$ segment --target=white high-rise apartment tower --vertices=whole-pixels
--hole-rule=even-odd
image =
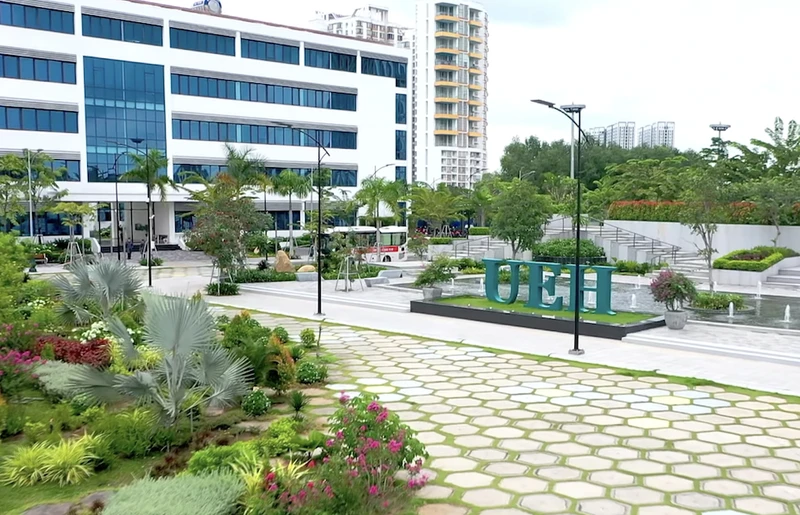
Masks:
[[[616,145],[626,149],[632,149],[635,144],[635,122],[618,122],[605,128],[605,145]]]
[[[399,24],[389,20],[389,9],[373,5],[369,5],[356,9],[350,14],[341,14],[318,11],[316,19],[311,22],[318,29],[335,34],[391,44],[398,46],[404,46],[406,28]]]
[[[415,180],[434,185],[438,182],[468,188],[472,187],[487,169],[487,60],[488,16],[481,3],[470,0],[417,0],[413,58],[413,176]]]
[[[639,131],[639,146],[652,147],[657,147],[662,146],[674,148],[675,122],[658,122],[642,127]]]

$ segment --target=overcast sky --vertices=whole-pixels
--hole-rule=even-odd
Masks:
[[[547,140],[569,137],[569,122],[557,113],[529,103],[530,98],[543,98],[560,104],[574,102],[588,105],[583,117],[584,128],[603,126],[619,121],[635,121],[637,128],[655,121],[675,121],[677,147],[702,149],[713,135],[709,123],[723,122],[732,125],[725,137],[742,142],[764,137],[763,128],[772,125],[775,116],[800,120],[799,66],[797,55],[796,23],[800,16],[800,0],[567,0],[483,0],[490,19],[488,45],[489,168],[496,170],[504,147],[515,136],[536,135]],[[318,9],[346,13],[369,0],[223,0],[223,13],[304,27]],[[414,0],[378,0],[372,3],[390,8],[392,17],[413,26]],[[155,0],[186,7],[192,0]]]

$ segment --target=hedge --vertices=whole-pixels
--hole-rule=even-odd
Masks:
[[[488,227],[470,227],[469,231],[469,235],[474,236],[479,236],[490,235],[490,228]]]
[[[746,307],[742,296],[737,294],[698,292],[697,297],[692,301],[692,306],[699,309],[716,310],[728,310],[730,302],[733,302],[735,310],[741,310]]]
[[[571,258],[574,260],[576,247],[576,240],[573,238],[563,238],[561,239],[552,239],[535,245],[532,252],[535,257],[548,257]],[[603,248],[596,245],[593,241],[581,238],[580,251],[582,258],[605,258],[605,253]]]
[[[673,201],[657,201],[638,200],[634,201],[621,201],[613,202],[609,208],[607,219],[612,220],[671,222],[680,222],[680,213],[685,203]],[[757,217],[755,211],[756,205],[751,202],[736,202],[722,206],[718,223],[731,224],[758,225],[773,225],[770,221]],[[781,225],[795,226],[800,225],[800,204],[796,204],[791,214],[781,221]]]
[[[431,238],[430,238],[428,243],[432,245],[448,245],[452,244],[453,240],[453,238],[449,237],[433,237]]]
[[[773,266],[785,258],[798,256],[798,253],[791,249],[782,247],[768,247],[760,246],[752,249],[738,250],[725,255],[715,260],[712,265],[714,269],[744,271],[761,272]]]
[[[235,272],[232,277],[233,283],[248,283],[271,282],[283,282],[296,280],[296,274],[291,272],[277,272],[271,269],[264,270],[254,269],[247,269]]]

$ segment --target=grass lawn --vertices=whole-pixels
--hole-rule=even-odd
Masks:
[[[130,460],[118,460],[112,468],[92,476],[77,485],[61,486],[56,483],[49,483],[26,487],[13,487],[5,485],[0,485],[0,513],[7,515],[19,515],[27,509],[40,504],[75,502],[93,492],[98,491],[118,488],[133,481],[137,478],[143,477],[153,463],[157,462],[160,457]]]
[[[523,302],[518,301],[513,304],[505,304],[493,302],[482,297],[462,296],[444,298],[437,301],[441,303],[483,309],[491,309],[547,316],[552,316],[559,318],[572,319],[575,313],[569,310],[555,311],[526,307]],[[610,324],[617,324],[621,325],[635,323],[654,318],[654,314],[626,312],[618,311],[616,315],[596,314],[590,311],[582,314],[582,320],[593,321]]]

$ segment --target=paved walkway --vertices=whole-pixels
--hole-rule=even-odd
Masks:
[[[425,465],[432,480],[418,495],[431,503],[420,509],[419,515],[518,515],[533,514],[638,515],[762,515],[797,514],[800,492],[800,404],[774,395],[747,395],[711,386],[698,386],[657,377],[633,377],[602,366],[575,366],[553,359],[536,360],[511,352],[494,352],[475,346],[454,346],[438,340],[343,326],[324,326],[321,345],[339,358],[331,371],[328,397],[315,397],[311,413],[323,418],[333,413],[339,392],[375,394],[417,432],[431,456]],[[270,327],[282,324],[295,338],[303,327],[316,327],[319,323],[257,313],[252,316]],[[375,326],[376,312],[362,309],[362,325]],[[243,303],[262,296],[235,298]],[[506,339],[498,334],[494,344]]]

